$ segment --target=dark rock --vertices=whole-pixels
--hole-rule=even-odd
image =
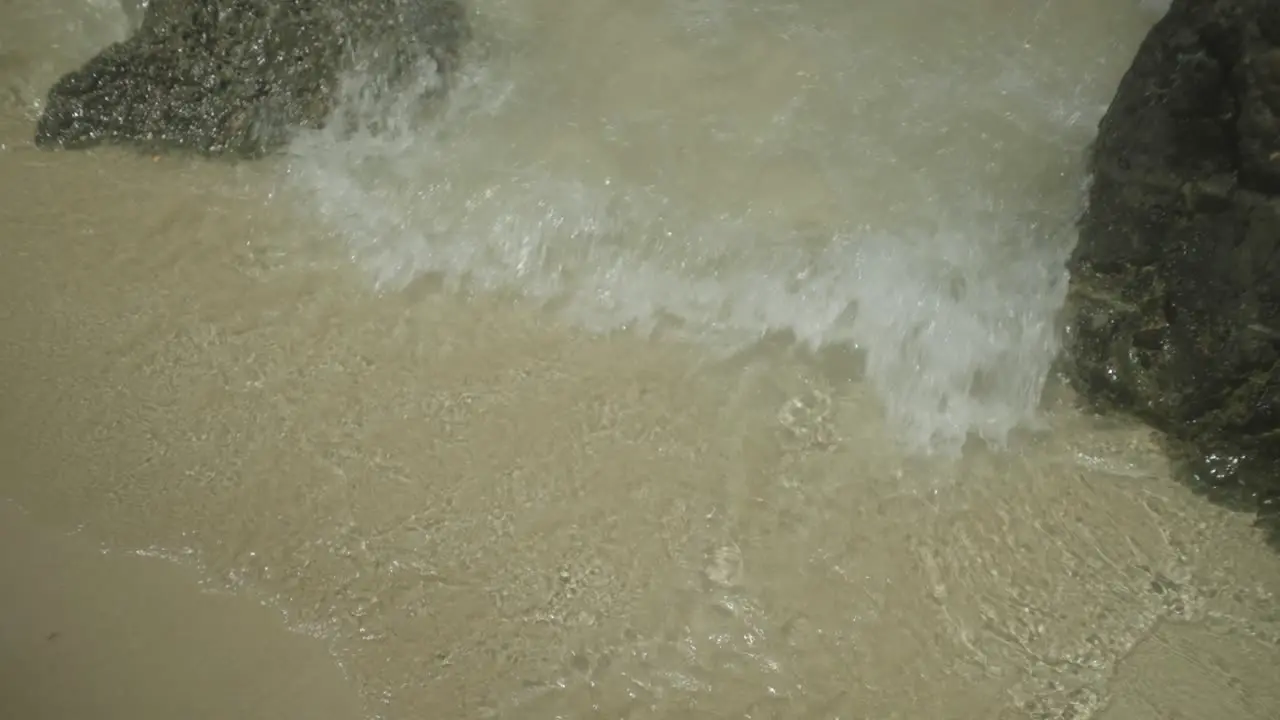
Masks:
[[[1101,124],[1091,158],[1093,181],[1071,264],[1069,374],[1088,398],[1133,412],[1161,430],[1184,454],[1190,479],[1214,498],[1256,510],[1280,542],[1280,3],[1275,0],[1175,0],[1167,15],[1149,32]]]
[[[157,149],[182,148],[209,154],[260,155],[282,146],[294,128],[321,126],[331,114],[343,72],[361,69],[388,91],[406,87],[423,62],[434,62],[441,78],[448,78],[469,35],[466,13],[459,0],[150,0],[139,29],[126,41],[109,46],[79,69],[63,76],[51,89],[36,131],[36,145],[51,148],[80,148],[104,142],[138,144]]]

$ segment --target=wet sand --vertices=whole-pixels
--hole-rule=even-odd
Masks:
[[[585,332],[518,298],[449,287],[427,276],[402,290],[379,293],[330,229],[292,204],[281,159],[241,165],[113,150],[47,154],[29,146],[31,119],[13,106],[0,122],[0,468],[0,493],[40,521],[2,514],[5,576],[5,655],[24,662],[21,703],[38,703],[52,719],[110,712],[88,693],[137,686],[129,717],[169,719],[177,701],[222,717],[327,717],[311,707],[346,712],[351,688],[366,718],[737,717],[1248,719],[1280,715],[1280,563],[1245,517],[1210,505],[1173,481],[1156,437],[1133,423],[1081,413],[1067,390],[1050,387],[1043,430],[1016,432],[1003,452],[973,442],[959,462],[904,452],[852,353],[837,347],[813,354],[772,336],[732,356],[658,334]],[[93,643],[67,630],[63,662],[29,663],[59,647],[54,626],[104,628]],[[179,568],[119,554],[141,550],[172,558]],[[83,528],[70,540],[52,528]],[[322,681],[332,700],[310,693]],[[194,664],[204,654],[219,672]]]
[[[27,516],[9,503],[0,503],[0,576],[4,581],[0,604],[0,716],[33,720],[173,718],[206,718],[354,720],[363,716],[360,695],[343,676],[323,642],[285,629],[277,612],[238,595],[204,592],[199,570],[166,559],[104,552],[84,535],[55,530]]]
[[[301,252],[289,242],[323,241],[287,214],[269,210],[271,173],[177,158],[156,161],[118,151],[51,155],[22,147],[14,124],[1,174],[8,239],[0,277],[3,494],[56,523],[85,525],[84,536],[121,549],[164,548],[217,586],[267,598],[284,612],[285,624],[333,641],[372,712],[385,705],[393,717],[527,717],[543,708],[601,708],[638,717],[733,716],[766,708],[784,718],[854,711],[881,717],[992,717],[1014,708],[1110,707],[1111,717],[1165,717],[1170,702],[1187,718],[1274,717],[1280,658],[1273,597],[1280,588],[1280,565],[1244,518],[1211,507],[1171,481],[1151,434],[1118,421],[1083,417],[1060,397],[1049,434],[1022,437],[1008,454],[974,448],[960,465],[909,458],[894,449],[873,397],[839,370],[848,359],[815,358],[765,344],[751,356],[713,362],[695,348],[622,334],[606,337],[577,334],[501,298],[456,298],[423,285],[386,296],[372,295],[332,251]],[[195,571],[113,568],[122,559],[83,557],[4,593],[11,606],[64,582],[86,624],[137,594],[135,611],[158,622],[191,611],[194,639],[150,630],[155,644],[99,661],[112,642],[108,635],[76,661],[135,678],[202,641]],[[240,682],[287,691],[319,671],[245,657]],[[226,654],[266,637],[264,615],[241,609],[219,631]],[[193,704],[216,708],[226,690],[176,661],[165,664],[191,684]],[[71,663],[28,666],[44,688],[88,679]],[[138,582],[166,572],[187,590],[145,596]],[[39,575],[44,566],[12,546],[7,560]],[[311,667],[322,664],[316,642],[296,639]],[[692,706],[675,691],[691,683],[703,700]],[[1172,695],[1167,682],[1208,694]],[[850,672],[863,690],[848,694]]]

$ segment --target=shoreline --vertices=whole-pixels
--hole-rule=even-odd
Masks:
[[[906,191],[919,179],[964,183],[986,158],[933,157],[887,114],[865,128],[840,105],[893,73],[840,55],[849,47],[781,43],[769,17],[721,27],[735,42],[694,54],[660,6],[517,4],[490,10],[529,23],[512,47],[526,81],[546,77],[511,113],[473,126],[472,151],[425,168],[457,184],[458,194],[420,203],[420,157],[374,173],[366,191],[295,207],[276,160],[241,164],[107,148],[55,154],[32,149],[30,120],[0,111],[0,203],[7,235],[0,284],[0,491],[36,519],[12,521],[5,561],[31,579],[0,597],[14,608],[14,655],[36,657],[66,639],[76,666],[28,663],[25,685],[67,702],[161,678],[212,642],[228,671],[198,675],[187,699],[220,709],[242,687],[247,702],[311,693],[294,689],[328,672],[280,659],[282,642],[320,665],[340,663],[350,680],[322,682],[391,720],[428,718],[850,716],[1023,720],[1028,716],[1139,720],[1275,717],[1280,704],[1280,562],[1245,518],[1209,504],[1172,479],[1169,459],[1148,429],[1123,418],[1089,415],[1058,385],[1043,402],[1047,432],[1019,432],[1001,452],[974,441],[958,461],[909,455],[898,443],[875,391],[843,350],[809,353],[769,339],[727,359],[705,346],[625,331],[592,333],[514,296],[449,289],[486,265],[488,222],[523,221],[506,239],[544,229],[544,209],[573,197],[508,188],[456,238],[465,263],[442,284],[423,277],[402,291],[381,293],[335,234],[346,224],[318,210],[359,213],[381,190],[406,192],[383,209],[391,224],[434,223],[496,183],[513,158],[552,164],[565,179],[613,171],[668,174],[669,188],[707,186],[687,200],[689,217],[767,197],[788,224],[804,224],[812,193],[828,192],[849,217],[893,199],[907,216],[927,197]],[[865,132],[873,194],[844,197],[801,164],[754,159],[745,142],[700,156],[639,128],[625,158],[560,121],[643,108],[667,111],[679,135],[728,114],[762,130],[795,122],[770,111],[795,93],[785,71],[861,72],[809,120],[814,147],[839,143],[847,122]],[[1126,31],[1093,32],[1113,14],[1100,2],[1050,8],[1078,27],[1036,50],[1018,44],[1021,28],[1042,26],[1022,5],[1006,26],[971,15],[975,28],[1024,51],[1038,70],[959,45],[936,56],[958,99],[990,93],[960,117],[939,103],[930,117],[994,140],[1010,128],[994,93],[1011,68],[1058,81],[1115,68]],[[1087,129],[1050,112],[1038,152],[1009,154],[1043,184],[1009,199],[1030,206],[1063,200],[1060,155],[1036,173],[1058,133]],[[925,42],[962,39],[886,4],[867,6],[873,35]],[[885,285],[867,291],[908,306],[930,295],[929,279],[885,244]],[[773,244],[745,245],[744,293],[778,270]],[[807,25],[843,36],[869,26],[835,7],[813,6]],[[42,46],[33,43],[18,85],[43,83]],[[39,554],[65,540],[80,560],[50,564]],[[679,238],[638,258],[689,259]],[[901,113],[922,86],[882,87]],[[936,378],[903,352],[901,382]],[[696,78],[723,73],[722,97],[702,97]],[[390,263],[437,250],[402,238]],[[179,558],[176,570],[134,555],[147,547]],[[624,250],[645,237],[625,223],[611,240]],[[174,711],[130,709],[130,720],[172,720]],[[765,184],[728,182],[734,168],[755,170]],[[893,302],[867,309],[911,328]],[[993,195],[1017,181],[988,167]],[[190,677],[165,682],[149,696],[158,703]],[[569,255],[592,249],[561,237],[552,244]],[[55,619],[49,596],[79,602]],[[696,274],[697,286],[716,290],[727,278]],[[983,310],[956,306],[940,325]],[[153,642],[113,655],[133,635]],[[107,632],[67,632],[102,619]],[[560,127],[547,153],[538,133]],[[352,180],[344,164],[321,179]],[[963,228],[945,242],[979,241]],[[988,287],[995,312],[1009,299]],[[498,171],[467,175],[492,158]]]
[[[364,715],[359,697],[322,641],[286,629],[279,613],[242,595],[207,591],[198,571],[181,563],[129,553],[104,551],[81,532],[61,532],[7,502],[0,502],[0,577],[5,577],[0,609],[0,715],[29,720],[83,718],[134,720],[141,718],[234,718],[241,720],[360,720]]]

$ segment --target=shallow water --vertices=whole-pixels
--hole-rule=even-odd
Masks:
[[[1273,717],[1280,709],[1280,565],[1245,518],[1207,505],[1173,482],[1157,441],[1140,426],[1086,415],[1048,374],[1082,176],[1079,157],[1154,12],[1136,2],[714,2],[477,2],[478,44],[448,102],[427,116],[385,107],[347,106],[390,130],[350,139],[320,132],[297,138],[286,157],[241,166],[104,149],[88,153],[37,153],[28,142],[41,94],[57,75],[127,29],[127,16],[112,4],[6,4],[1,28],[4,262],[0,264],[0,461],[8,468],[0,492],[54,523],[81,524],[110,547],[165,553],[281,610],[290,626],[326,639],[376,717],[1164,718]]]

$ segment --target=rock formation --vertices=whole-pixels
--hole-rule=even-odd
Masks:
[[[1189,479],[1216,499],[1256,510],[1280,543],[1280,3],[1275,0],[1174,0],[1166,16],[1149,32],[1102,122],[1091,156],[1093,181],[1071,264],[1069,374],[1086,397],[1135,413],[1163,432],[1184,454]]]
[[[469,35],[466,13],[459,0],[149,0],[139,29],[127,40],[108,47],[81,67],[61,78],[51,89],[36,131],[37,146],[76,148],[107,142],[138,144],[156,149],[183,148],[209,154],[259,155],[280,147],[294,128],[321,126],[330,115],[343,72],[362,69],[392,92],[425,62],[434,63],[442,78],[448,78]]]

